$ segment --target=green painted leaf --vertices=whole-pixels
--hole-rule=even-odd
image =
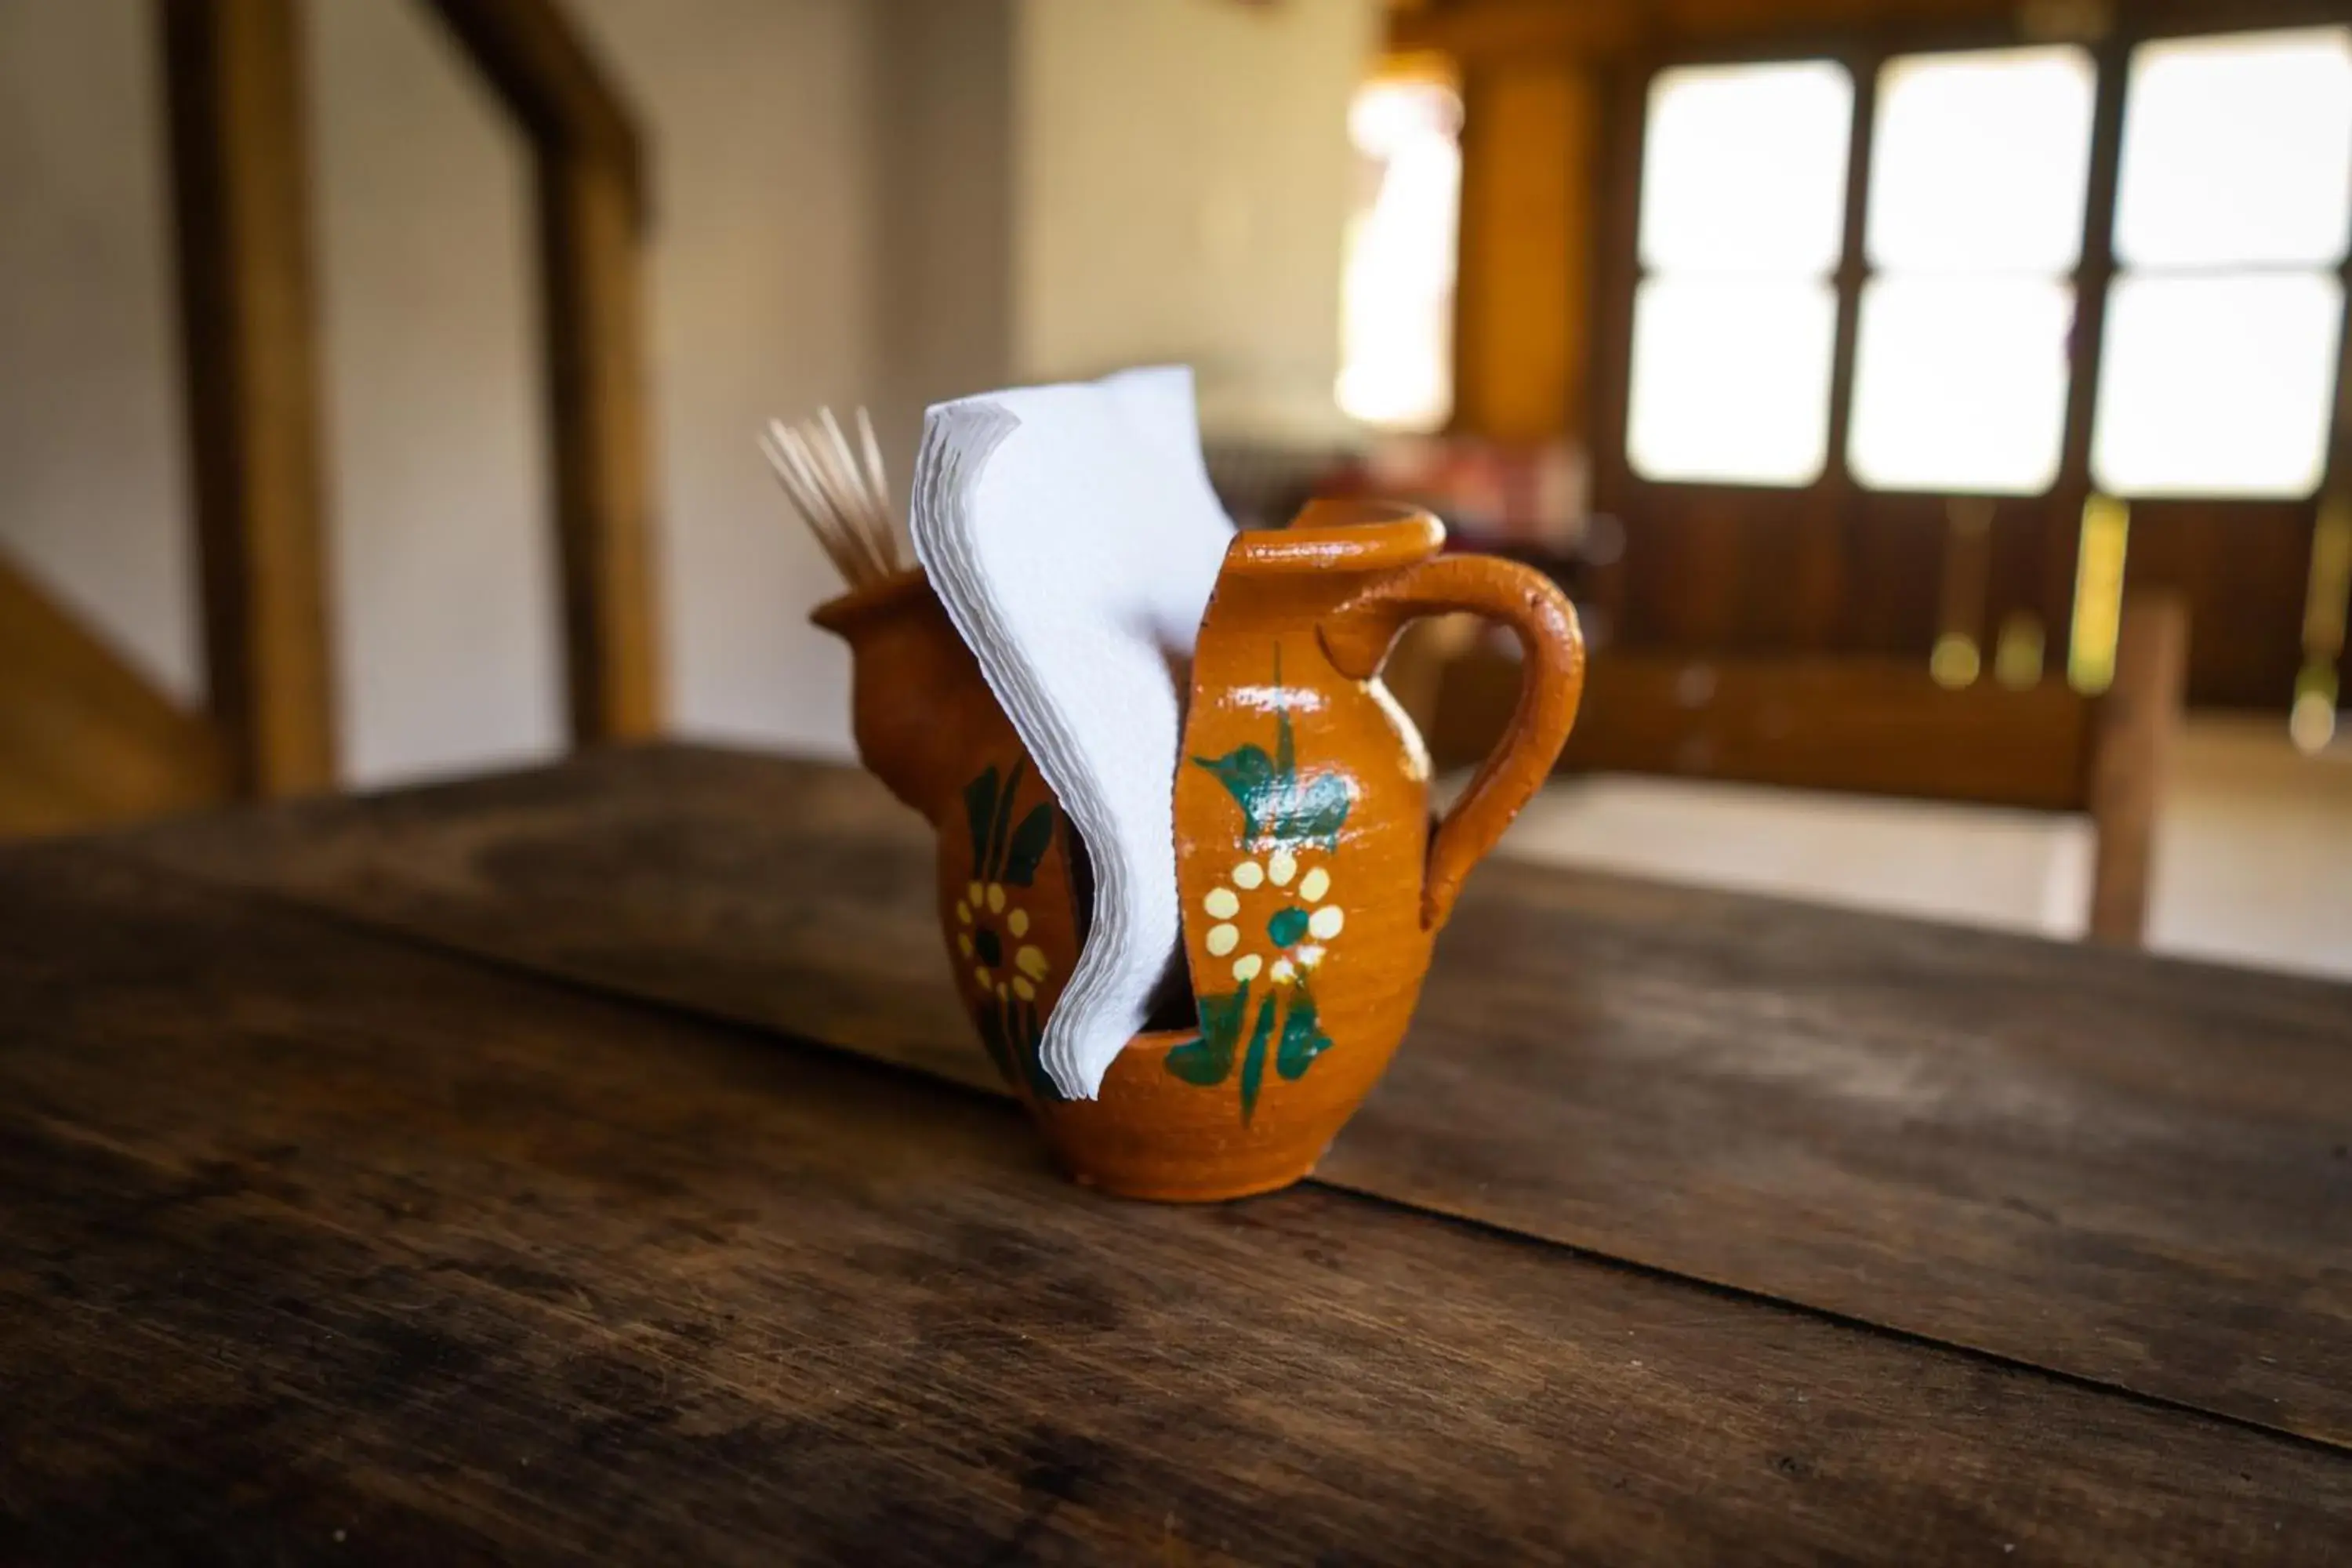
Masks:
[[[1336,772],[1322,772],[1304,780],[1294,779],[1276,804],[1267,826],[1274,837],[1286,843],[1314,843],[1335,851],[1351,805],[1351,796],[1345,775]]]
[[[1240,1097],[1244,1124],[1247,1124],[1253,1116],[1265,1069],[1266,1050],[1274,1022],[1276,997],[1269,994],[1261,1005],[1243,1063],[1240,1083]]]
[[[1004,1007],[992,999],[981,1005],[976,1010],[976,1020],[984,1047],[992,1063],[1009,1086],[1019,1081],[1008,1042]]]
[[[1254,843],[1265,837],[1291,844],[1318,844],[1334,850],[1353,801],[1345,775],[1336,771],[1320,772],[1304,779],[1280,768],[1262,748],[1249,743],[1219,759],[1193,758],[1193,763],[1216,775],[1242,807],[1244,843]]]
[[[983,880],[1002,880],[1000,873],[1004,860],[1006,831],[1027,761],[1025,754],[1016,760],[1007,773],[990,831],[988,850],[985,859],[988,874]]]
[[[1196,1087],[1211,1087],[1223,1082],[1232,1068],[1231,1050],[1220,1052],[1204,1037],[1197,1038],[1171,1048],[1164,1059],[1166,1071]]]
[[[1319,1031],[1317,1007],[1311,995],[1303,985],[1295,991],[1285,1021],[1276,1055],[1276,1071],[1286,1082],[1302,1078],[1316,1058],[1331,1046],[1332,1041]]]
[[[1026,888],[1032,885],[1039,865],[1052,841],[1055,824],[1055,808],[1049,801],[1034,807],[1013,832],[1004,868],[1000,879],[1003,883]]]
[[[1000,778],[995,767],[992,765],[966,785],[962,793],[970,826],[973,858],[972,880],[987,880],[985,858],[994,817]]]
[[[1231,1074],[1241,1023],[1246,1010],[1249,986],[1245,981],[1236,992],[1223,995],[1202,995],[1198,1002],[1202,1026],[1201,1037],[1172,1048],[1164,1059],[1167,1071],[1196,1086],[1208,1087],[1222,1083]]]
[[[1250,984],[1244,981],[1234,992],[1222,996],[1203,996],[1198,1000],[1204,1037],[1221,1045],[1229,1057],[1239,1039],[1242,1021],[1246,1013]]]
[[[1193,763],[1215,774],[1241,807],[1244,821],[1244,838],[1256,838],[1263,808],[1270,804],[1278,781],[1275,763],[1263,748],[1253,743],[1244,745],[1220,758],[1193,757]]]

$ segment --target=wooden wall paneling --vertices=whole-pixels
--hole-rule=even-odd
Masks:
[[[208,704],[226,740],[236,786],[243,794],[277,798],[333,784],[336,744],[323,579],[323,510],[309,187],[308,129],[295,0],[158,0],[165,75],[187,424],[200,552]]]
[[[2164,590],[2178,594],[2186,605],[2193,633],[2188,689],[2192,704],[2285,711],[2301,658],[2301,588],[2306,581],[2315,505],[2312,500],[2281,501],[2168,500],[2135,501],[2131,506],[2125,581],[2128,591]]]
[[[232,776],[229,757],[212,724],[177,706],[9,563],[0,559],[0,836],[75,830],[105,826],[214,803],[226,796]]]
[[[2018,616],[2027,617],[2042,630],[2043,669],[2063,673],[2067,622],[2051,619],[2043,591],[2045,533],[2054,524],[2047,502],[2042,498],[2002,498],[1995,502],[1983,629],[1988,670],[2003,628]]]
[[[1940,626],[1948,514],[1945,497],[1872,493],[1855,496],[1847,539],[1849,583],[1837,648],[1913,661],[1922,671]]]
[[[1763,528],[1777,526],[1785,539],[1796,522],[1793,499],[1785,493],[1738,490],[1717,487],[1651,485],[1639,488],[1629,528],[1629,643],[1731,648],[1748,646],[1743,616],[1754,582],[1758,592],[1777,593],[1785,583],[1785,562],[1757,574],[1748,555],[1753,523],[1761,516]]]
[[[1464,73],[1464,157],[1456,316],[1454,429],[1513,443],[1548,441],[1583,428],[1589,402],[1585,375],[1593,357],[1588,315],[1600,105],[1591,74],[1561,57],[1483,63]]]
[[[648,207],[640,135],[621,100],[551,0],[433,0],[434,8],[530,135],[535,153],[540,252],[570,721],[575,743],[636,740],[659,731],[663,709],[650,516],[652,485],[644,353],[642,237]]]
[[[2086,804],[2091,705],[2059,680],[2012,692],[1986,680],[1956,691],[1935,686],[1922,662],[1852,658],[1730,658],[1619,650],[1592,661],[1579,721],[1561,756],[1560,770],[1710,778],[1746,784],[2058,811],[2081,810]],[[1476,761],[1507,722],[1517,692],[1517,666],[1505,656],[1481,652],[1449,665],[1430,748],[1440,767]]]
[[[2189,631],[2189,611],[2179,595],[2142,594],[2127,598],[2123,608],[2113,683],[2095,705],[2087,800],[2097,837],[2088,930],[2095,939],[2137,946],[2143,941],[2151,882],[2155,827],[2167,766],[2183,710]]]

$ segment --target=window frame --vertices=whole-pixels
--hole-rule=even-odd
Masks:
[[[1731,46],[1657,48],[1626,60],[1611,98],[1610,153],[1602,195],[1604,252],[1595,276],[1595,321],[1602,329],[1591,437],[1606,489],[1622,496],[1633,486],[1838,498],[1852,494],[1914,498],[1948,493],[1865,487],[1853,473],[1850,456],[1861,298],[1874,276],[1865,240],[1881,69],[1893,58],[2061,44],[2081,47],[2091,58],[2094,87],[2090,149],[2079,255],[2066,279],[2075,291],[2058,468],[2047,489],[2005,493],[2008,500],[2078,510],[2093,491],[2091,453],[2111,287],[2119,273],[2113,245],[2130,60],[2138,45],[2158,40],[2222,37],[2297,27],[2352,25],[2352,7],[2303,0],[2157,0],[2120,16],[2097,37],[2028,35],[2013,18],[1969,26],[1903,26],[1830,35],[1790,33]],[[1634,300],[1648,273],[1639,252],[1639,231],[1648,104],[1659,73],[1682,67],[1776,63],[1814,59],[1833,61],[1852,76],[1853,102],[1840,257],[1830,276],[1834,309],[1823,471],[1807,486],[1652,478],[1633,468],[1629,448]],[[2333,270],[2346,299],[2327,447],[2315,496],[2328,496],[2352,477],[2352,247]],[[2168,492],[2164,499],[2230,503],[2248,497]]]

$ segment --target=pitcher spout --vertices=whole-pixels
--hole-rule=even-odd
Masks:
[[[1002,713],[974,659],[920,569],[911,569],[830,600],[812,612],[812,623],[845,639],[853,658],[852,729],[861,761],[899,800],[936,824],[953,803],[981,731],[1004,727]]]

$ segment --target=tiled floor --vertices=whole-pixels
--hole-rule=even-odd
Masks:
[[[2087,819],[1661,780],[1607,777],[1551,785],[1528,808],[1503,843],[1506,854],[2067,937],[2082,931],[2093,847]],[[2164,952],[2352,978],[2352,746],[2313,758],[2295,753],[2278,723],[2227,719],[2193,721],[2177,747],[2160,819],[2149,945]]]

